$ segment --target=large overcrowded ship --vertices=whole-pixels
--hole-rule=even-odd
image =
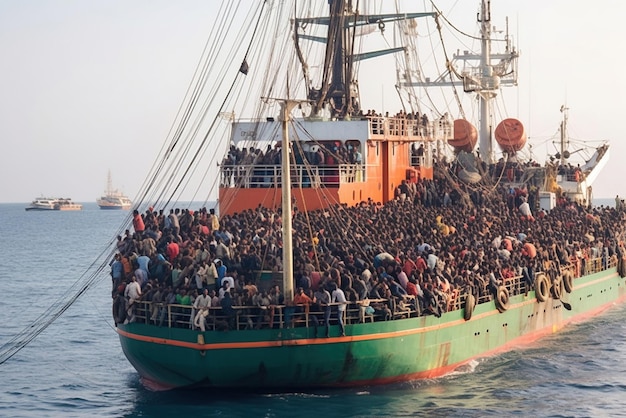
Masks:
[[[430,21],[432,37],[442,39],[438,30],[449,23],[440,12],[382,12],[362,1],[327,0],[318,2],[259,2],[246,17],[234,44],[219,35],[200,65],[188,103],[160,164],[149,174],[150,184],[166,184],[158,193],[147,186],[133,216],[134,231],[119,241],[113,264],[113,313],[124,354],[149,386],[156,388],[195,386],[270,390],[381,384],[442,376],[477,358],[496,353],[560,330],[572,321],[592,317],[625,298],[624,207],[592,208],[591,184],[608,158],[608,143],[597,146],[581,164],[572,163],[567,145],[567,107],[562,108],[560,151],[541,164],[523,157],[527,136],[522,122],[514,118],[495,119],[492,104],[504,87],[517,85],[517,52],[507,32],[499,52],[493,52],[490,1],[482,0],[478,15],[480,51],[459,53],[447,58],[446,73],[433,79],[425,78],[416,45],[422,20]],[[394,70],[404,109],[390,113],[363,108],[357,69],[361,60],[380,60],[379,71]],[[444,87],[478,100],[480,109],[475,124],[461,106],[455,111],[424,104],[425,90]],[[390,34],[403,44],[367,51],[364,40]],[[204,204],[177,203],[183,186],[206,194]],[[213,68],[219,50],[237,62],[237,67]],[[219,189],[218,207],[205,209],[216,189],[205,184],[213,176]],[[217,83],[202,106],[200,89],[208,79]],[[215,22],[233,22],[232,10],[224,8]],[[200,127],[208,114],[214,117],[204,131]],[[191,133],[203,132],[195,149]],[[191,173],[203,170],[197,183],[190,180]],[[201,108],[203,112],[194,122],[191,110]],[[219,163],[219,173],[203,172]]]

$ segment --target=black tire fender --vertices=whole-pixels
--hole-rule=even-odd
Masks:
[[[538,302],[543,302],[547,299],[549,291],[550,286],[546,276],[542,273],[543,274],[538,274],[535,280],[535,292],[536,298]]]
[[[564,288],[567,293],[571,293],[573,289],[573,277],[572,272],[568,270],[563,273],[562,279],[563,277],[563,284]]]
[[[464,318],[467,322],[471,319],[473,312],[474,307],[476,303],[475,298],[471,293],[469,294],[468,294],[465,300],[464,309]]]
[[[508,309],[509,297],[509,292],[507,287],[503,286],[499,286],[497,290],[495,302],[497,307],[498,311],[502,313]]]

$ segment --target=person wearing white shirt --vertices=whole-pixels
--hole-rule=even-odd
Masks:
[[[200,328],[203,332],[205,329],[206,321],[206,317],[208,314],[208,309],[211,304],[211,299],[208,294],[208,289],[204,289],[203,294],[197,297],[194,302],[191,316],[192,322],[192,329]]]
[[[343,315],[346,310],[347,306],[347,301],[344,293],[342,289],[333,284],[333,290],[331,296],[331,303],[338,303],[337,308],[337,316],[338,322],[340,329],[340,336],[345,336],[345,332],[343,320]]]

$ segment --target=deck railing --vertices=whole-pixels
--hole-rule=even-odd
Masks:
[[[428,138],[432,139],[435,138],[440,139],[452,137],[453,126],[451,121],[447,120],[424,121],[420,119],[413,119],[397,117],[369,116],[367,118],[370,122],[370,135],[397,136],[415,139],[421,138],[422,140]]]
[[[221,307],[209,307],[206,319],[206,331],[232,329],[241,330],[248,329],[301,327],[324,326],[324,312],[309,305],[277,305],[268,307],[248,306],[232,306],[236,315],[226,316]],[[191,305],[169,304],[145,301],[135,301],[135,322],[167,327],[184,328],[191,328],[197,312]],[[382,310],[375,314],[370,314],[365,311],[366,307],[363,301],[348,303],[343,315],[344,324],[353,324],[361,322],[378,320],[376,315],[382,315]],[[391,313],[390,319],[406,318],[419,316],[420,311],[415,303],[406,303],[403,308]],[[330,325],[337,324],[337,309],[338,303],[331,303]],[[370,306],[387,303],[387,299],[369,299]]]
[[[247,306],[233,306],[235,315],[225,315],[221,307],[209,307],[206,319],[206,330],[280,328],[324,326],[324,312],[314,307],[319,305],[278,305],[269,307]],[[365,301],[349,302],[343,315],[344,324],[351,324],[418,317],[425,314],[432,314],[433,312],[424,311],[419,300],[409,296],[404,301],[401,307],[396,304],[396,310],[385,312],[384,306],[387,306],[387,299],[370,299]],[[184,328],[192,328],[197,311],[191,306],[143,301],[135,301],[135,322],[167,327]],[[596,257],[587,260],[580,266],[570,264],[561,268],[561,275],[568,271],[575,277],[596,273],[617,266],[617,258]],[[510,295],[522,294],[533,289],[524,281],[522,276],[516,276],[501,283],[508,289]],[[439,304],[444,312],[463,309],[468,294],[452,294]],[[490,302],[494,299],[493,292],[486,291],[479,296],[478,304]],[[331,310],[330,325],[337,324],[337,303],[332,303]],[[366,312],[366,305],[376,308],[374,313]],[[543,273],[537,271],[535,275]]]
[[[312,188],[325,187],[338,187],[343,183],[365,182],[365,164],[342,164],[329,166],[323,165],[317,166],[298,164],[291,167],[291,179],[292,187]],[[220,183],[222,187],[265,188],[281,187],[282,172],[280,165],[236,165],[234,166],[222,166],[220,172]]]

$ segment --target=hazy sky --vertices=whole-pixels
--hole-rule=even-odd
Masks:
[[[124,0],[50,0],[46,1],[0,0],[0,143],[2,147],[0,202],[28,202],[40,194],[66,196],[81,202],[93,202],[104,191],[108,169],[112,172],[114,185],[133,197],[139,189],[166,137],[212,25],[212,19],[220,0]],[[569,134],[573,139],[611,140],[611,160],[594,185],[594,196],[598,198],[626,195],[623,177],[626,172],[622,159],[626,154],[625,134],[615,127],[624,121],[625,69],[621,43],[626,39],[626,3],[614,1],[577,2],[565,0],[492,1],[492,21],[499,28],[503,28],[506,15],[521,52],[518,97],[507,106],[510,116],[519,118],[526,125],[530,144],[535,144],[536,160],[544,161],[542,146],[555,150],[548,139],[557,136],[561,115],[559,108],[565,103],[569,108]],[[475,25],[478,1],[468,0],[435,2],[443,12],[452,11],[456,23],[463,16],[470,31]],[[393,71],[388,82],[378,80],[370,93],[360,77],[362,94],[377,103],[395,103]],[[381,108],[364,100],[364,108]]]

